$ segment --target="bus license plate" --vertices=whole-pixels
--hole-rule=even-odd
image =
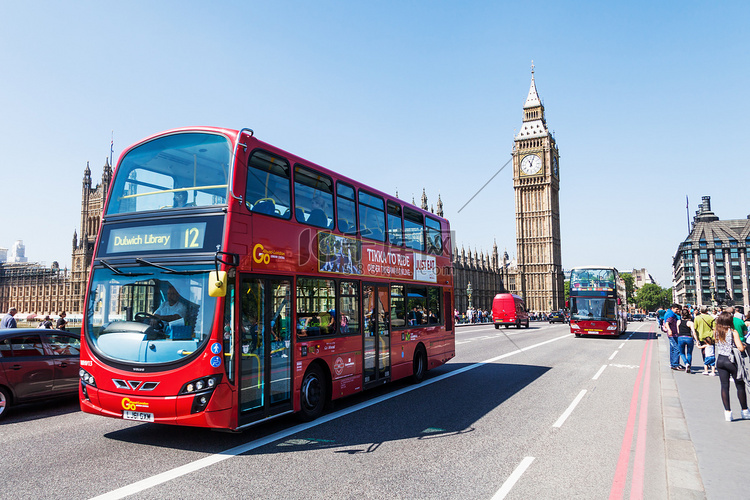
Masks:
[[[154,422],[154,413],[149,413],[132,411],[124,410],[123,413],[123,419],[139,421],[146,422]]]

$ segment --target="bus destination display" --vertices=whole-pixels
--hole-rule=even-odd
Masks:
[[[206,222],[131,227],[119,229],[112,229],[109,234],[109,240],[107,246],[107,254],[113,254],[129,252],[175,251],[190,250],[199,250],[203,248],[206,229]]]

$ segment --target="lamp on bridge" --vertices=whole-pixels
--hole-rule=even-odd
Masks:
[[[468,283],[468,285],[466,291],[467,292],[468,300],[468,308],[471,309],[472,307],[471,298],[473,290],[471,284],[470,280]]]

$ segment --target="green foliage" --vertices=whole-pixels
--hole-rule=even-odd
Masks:
[[[648,311],[656,311],[659,307],[666,308],[671,304],[672,298],[672,289],[664,289],[655,284],[648,283],[639,289],[636,297],[635,298],[635,303],[638,308]]]
[[[568,281],[570,280],[564,281],[564,299],[566,303],[568,303],[570,295],[570,281]]]
[[[627,304],[634,304],[634,296],[635,290],[634,283],[634,279],[630,273],[621,273],[620,276],[625,283]]]

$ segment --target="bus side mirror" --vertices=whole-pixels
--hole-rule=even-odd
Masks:
[[[209,296],[214,297],[222,297],[226,296],[227,286],[227,271],[213,271],[209,273]]]

